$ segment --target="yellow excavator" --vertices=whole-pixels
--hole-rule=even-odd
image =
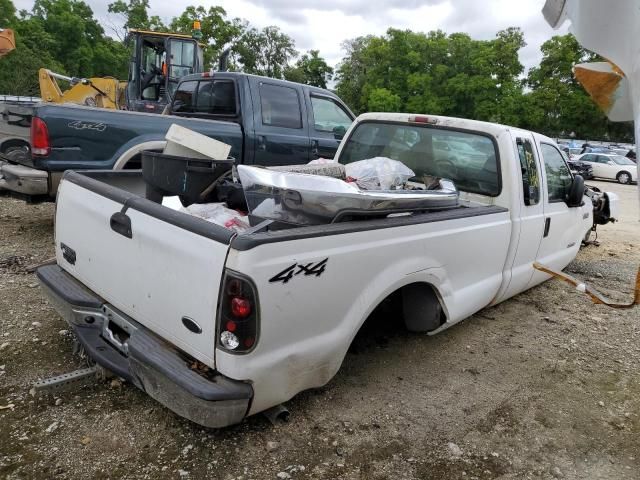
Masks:
[[[161,113],[166,105],[170,103],[180,78],[185,75],[203,72],[203,54],[201,46],[197,41],[201,38],[200,23],[195,21],[192,36],[187,35],[139,30],[129,30],[127,42],[132,43],[132,54],[127,81],[121,81],[112,77],[92,78],[68,77],[43,68],[39,70],[39,82],[42,100],[47,102],[62,103],[71,103],[95,107]],[[58,84],[58,79],[70,83],[70,88],[63,91]]]

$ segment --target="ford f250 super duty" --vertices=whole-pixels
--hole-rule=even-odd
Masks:
[[[0,163],[0,188],[32,201],[53,200],[62,174],[67,169],[81,170],[139,168],[142,150],[161,151],[165,145],[165,135],[172,124],[177,124],[221,141],[232,146],[230,154],[238,164],[281,165],[305,163],[319,157],[333,157],[344,134],[355,117],[344,103],[330,91],[296,83],[233,72],[217,72],[184,76],[180,82],[166,115],[43,103],[31,108],[31,156]]]
[[[288,400],[302,390],[322,386],[336,374],[355,335],[376,306],[393,295],[403,301],[398,317],[412,331],[437,334],[487,306],[497,304],[551,277],[532,268],[534,261],[561,270],[574,258],[593,221],[593,198],[586,196],[582,177],[573,177],[557,145],[548,137],[502,125],[445,117],[402,114],[364,114],[350,127],[335,159],[343,164],[381,156],[404,162],[417,175],[410,181],[419,185],[426,176],[451,179],[460,191],[457,207],[367,219],[361,217],[324,225],[297,225],[271,230],[266,220],[241,234],[143,198],[144,186],[140,172],[66,172],[59,186],[55,227],[56,265],[41,267],[37,272],[41,285],[91,358],[183,417],[212,428],[229,425]],[[615,197],[601,193],[600,219],[615,217]]]

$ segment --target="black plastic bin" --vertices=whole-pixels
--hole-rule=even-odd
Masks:
[[[142,155],[142,171],[146,186],[146,198],[158,203],[161,203],[164,196],[173,196],[178,195],[185,206],[194,203],[203,203],[212,200],[215,190],[215,185],[225,176],[229,174],[235,162],[232,157],[224,160],[204,159],[170,155],[157,152],[145,151]]]

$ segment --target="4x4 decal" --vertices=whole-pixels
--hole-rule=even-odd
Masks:
[[[314,275],[318,278],[325,270],[327,264],[328,258],[326,258],[316,263],[313,262],[305,264],[301,264],[295,263],[280,272],[270,279],[269,280],[270,283],[279,282],[286,283],[294,277],[304,273],[305,276]]]

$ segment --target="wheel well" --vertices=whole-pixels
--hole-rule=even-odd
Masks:
[[[30,145],[27,141],[19,139],[10,139],[5,141],[0,144],[0,152],[4,153],[5,152],[10,148],[15,147],[25,148],[30,149]]]
[[[138,153],[131,158],[124,164],[123,169],[124,170],[131,170],[140,169],[142,165],[142,154]]]
[[[406,330],[413,332],[428,332],[436,329],[446,322],[446,315],[436,288],[425,282],[415,282],[399,288],[388,295],[378,304],[364,322],[358,332],[369,330],[386,330],[391,329],[396,330],[403,325]]]

